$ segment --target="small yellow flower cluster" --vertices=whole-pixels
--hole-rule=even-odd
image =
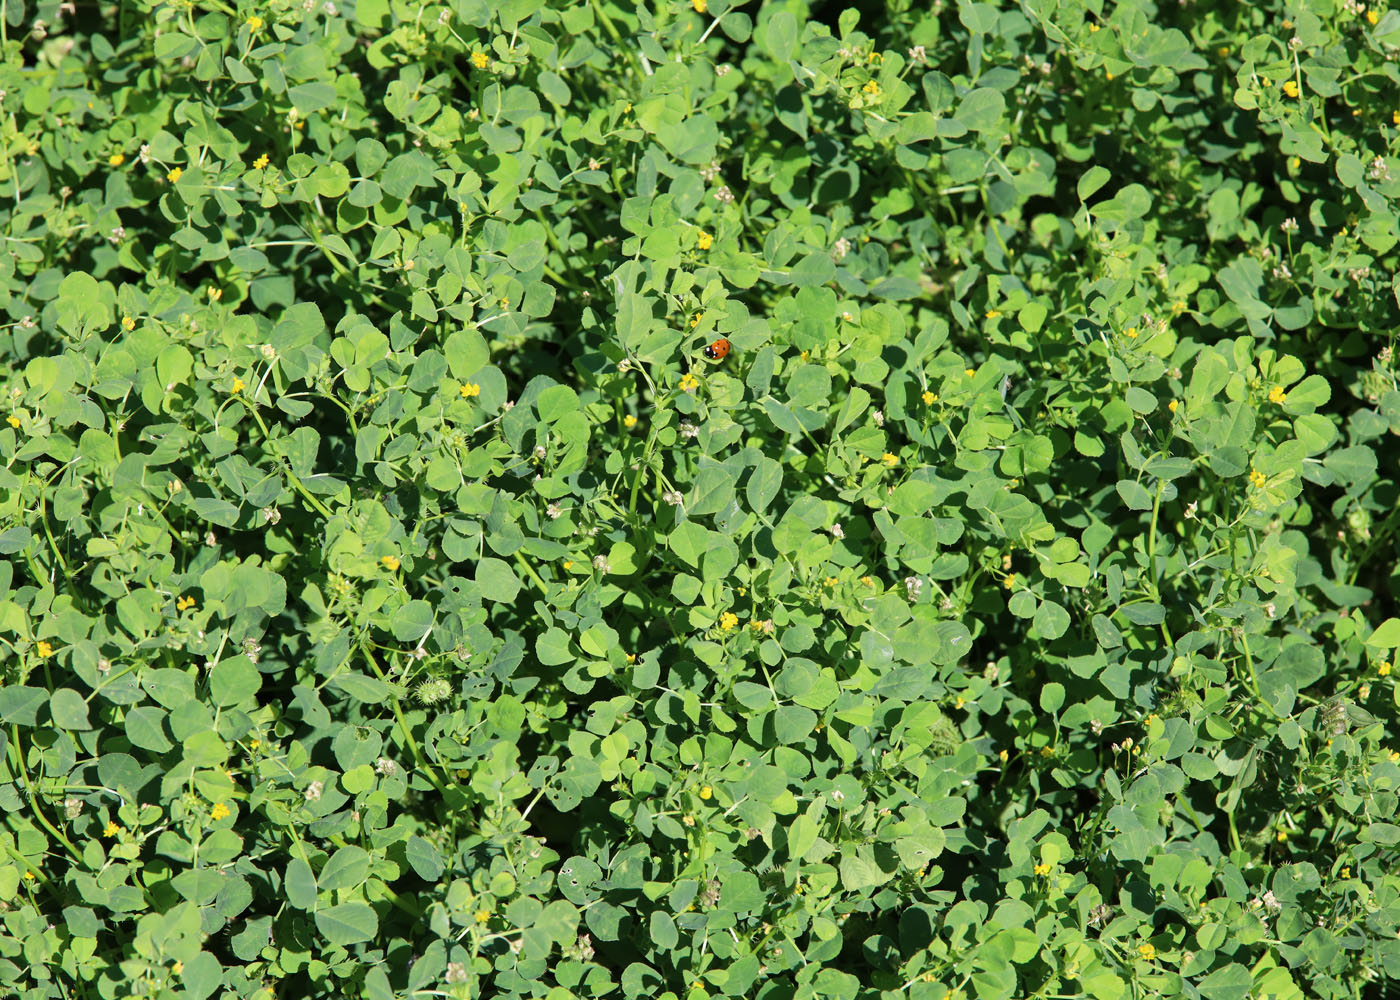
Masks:
[[[1268,401],[1276,405],[1280,405],[1286,401],[1286,394],[1281,386],[1275,385],[1270,390],[1268,396]]]
[[[976,372],[975,368],[968,368],[965,370],[965,374],[968,378],[975,376]]]
[[[489,910],[481,909],[474,914],[474,918],[477,924],[484,924],[488,922],[491,915]]]
[[[214,805],[211,811],[211,818],[216,821],[226,818],[232,813],[225,803],[219,802]]]
[[[1365,16],[1369,25],[1373,27],[1377,25],[1380,18],[1379,12],[1373,9],[1368,11]]]
[[[698,13],[706,13],[708,4],[708,0],[691,0],[693,9]]]
[[[269,164],[270,160],[268,154],[263,153],[254,160],[252,164],[252,169],[257,170],[262,170]]]
[[[480,394],[480,386],[476,383],[464,383],[459,390],[459,394],[463,399],[478,397]]]
[[[231,391],[236,394],[242,392],[246,387],[246,383],[241,378],[235,377]]]
[[[114,168],[119,167],[125,162],[125,157],[123,153],[118,152],[113,154],[109,157],[109,165]]]
[[[689,326],[693,329],[699,325],[703,316],[703,312],[697,312],[689,322]]]
[[[489,68],[490,64],[490,59],[484,52],[478,51],[472,54],[471,60],[474,66],[480,70],[485,70]]]
[[[1255,469],[1251,469],[1249,475],[1249,480],[1251,485],[1257,488],[1263,488],[1266,482],[1266,476],[1262,473]]]
[[[221,300],[223,292],[221,288],[211,287],[207,291],[207,296],[211,302],[216,302]]]
[[[1298,83],[1294,80],[1290,79],[1283,83],[1282,88],[1285,94],[1290,98],[1299,98],[1300,90]]]
[[[1003,580],[1003,587],[1008,590],[1014,589],[1017,582],[1016,574],[1012,573],[1005,576]]]
[[[862,89],[865,93],[874,96],[878,96],[880,92],[880,87],[877,81],[872,79],[865,84]]]
[[[889,468],[893,468],[899,464],[899,457],[892,453],[886,452],[881,456],[881,462]]]
[[[1168,402],[1168,407],[1170,413],[1176,413],[1179,407],[1179,402],[1174,399]]]
[[[124,829],[114,821],[109,821],[104,829],[103,835],[109,838],[117,836]]]
[[[996,309],[988,309],[985,314],[985,318],[992,319],[1000,317],[1002,314],[1000,310]]]
[[[8,424],[13,428],[18,429],[21,425],[21,421],[19,417],[12,413],[7,418]]]
[[[1388,661],[1380,664],[1377,668],[1378,675],[1382,677],[1389,676],[1392,669],[1392,664]]]
[[[1150,943],[1144,943],[1138,947],[1138,953],[1144,960],[1151,961],[1155,958],[1155,947]]]
[[[196,604],[196,600],[191,596],[186,595],[178,598],[176,604],[178,610],[183,611],[193,608]]]
[[[638,422],[638,418],[634,415],[628,414],[624,416],[623,421],[624,426],[629,430],[635,427]]]
[[[387,555],[380,558],[381,564],[387,569],[392,572],[397,571],[401,564],[399,559],[392,555]]]
[[[42,658],[46,658],[52,655],[53,651],[52,645],[48,641],[41,640],[35,643],[35,649],[38,655]]]
[[[713,244],[713,235],[705,231],[701,231],[698,236],[697,241],[697,246],[699,250],[706,251],[710,249]]]
[[[247,24],[250,30],[250,33],[255,33],[261,29],[265,22],[260,16],[254,15],[247,20]]]
[[[122,329],[129,332],[133,330],[136,324],[134,318],[129,315],[124,315],[121,321],[121,325]]]
[[[699,379],[692,373],[687,373],[680,379],[680,387],[682,391],[689,392],[694,391],[699,385]]]
[[[999,760],[1004,763],[1009,760],[1009,754],[1006,749],[1002,749],[998,755]]]
[[[712,786],[708,785],[703,785],[699,791],[699,795],[702,800],[708,800],[712,798],[713,792]]]
[[[930,390],[925,390],[922,394],[922,400],[926,405],[930,405],[937,401],[938,396]]]
[[[720,615],[719,626],[722,630],[727,631],[733,629],[738,623],[739,619],[734,613],[727,611]]]
[[[1043,863],[1034,865],[1034,875],[1042,877],[1048,876],[1051,870],[1051,865]]]

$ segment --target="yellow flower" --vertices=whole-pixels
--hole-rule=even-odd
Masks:
[[[125,157],[123,153],[118,152],[113,154],[109,157],[109,165],[114,168],[119,167],[124,163]]]
[[[703,785],[699,791],[699,796],[704,800],[708,800],[712,797],[713,791],[711,785]]]
[[[211,818],[216,821],[226,818],[232,813],[224,802],[219,802],[214,805],[211,811]]]
[[[122,329],[129,331],[133,330],[135,326],[135,320],[129,315],[124,315],[121,321],[121,325]]]
[[[860,578],[860,582],[867,587],[874,587],[874,581],[872,577],[867,575]]]
[[[626,414],[623,419],[624,426],[628,429],[635,427],[638,421],[636,416],[630,414]]]
[[[212,301],[219,301],[222,297],[222,290],[218,288],[212,287],[207,290],[207,297]]]
[[[1392,664],[1388,661],[1380,664],[1377,669],[1378,675],[1384,677],[1390,675],[1392,668]]]
[[[703,316],[703,312],[697,312],[692,318],[689,323],[690,327],[693,328],[697,327]]]
[[[177,976],[182,974],[184,966],[183,967],[183,962],[177,960],[172,967],[172,972]]]
[[[1393,124],[1400,126],[1400,110],[1392,111],[1392,120]]]
[[[930,390],[925,390],[922,394],[921,398],[926,405],[930,405],[936,401],[938,397]]]
[[[680,379],[680,388],[686,392],[690,392],[696,389],[699,384],[698,378],[693,373],[687,373]]]
[[[1297,98],[1300,92],[1298,84],[1295,80],[1290,79],[1284,82],[1282,88],[1285,94],[1291,98]]]
[[[1174,414],[1178,410],[1179,406],[1179,402],[1173,398],[1168,404],[1169,413],[1170,412]]]
[[[1388,760],[1393,763],[1400,762],[1400,751],[1391,751],[1388,755]]]
[[[247,24],[250,30],[250,33],[256,33],[264,25],[264,21],[260,16],[254,15],[247,20]]]
[[[687,814],[682,817],[683,824],[688,827],[693,827],[695,824],[695,818],[691,815]]]
[[[42,658],[46,658],[52,655],[53,651],[52,645],[48,641],[41,640],[35,643],[36,652]]]
[[[707,9],[707,0],[692,0],[692,8],[698,13],[706,13]]]
[[[1376,26],[1381,16],[1376,10],[1371,10],[1366,13],[1366,19],[1371,26]]]
[[[985,312],[985,317],[991,319],[1000,317],[1002,314],[1000,310],[996,309],[990,309]]]
[[[955,709],[961,709],[965,706],[966,702],[963,696],[958,696],[955,703]]]
[[[976,373],[974,368],[967,368],[965,371],[965,375],[968,377],[973,377]]]
[[[1276,841],[1282,843],[1286,841],[1289,835],[1288,830],[1279,830],[1276,834]]]
[[[19,417],[13,414],[8,416],[7,421],[11,427],[18,429],[21,425],[21,421]]]
[[[260,749],[262,743],[261,739],[256,739],[251,740],[249,746],[251,751],[256,751]]]
[[[565,560],[562,564],[562,568],[566,571],[568,571],[572,568],[573,564],[573,560]]]
[[[1155,958],[1155,947],[1149,943],[1144,943],[1138,947],[1139,954],[1144,960],[1151,961]]]
[[[838,578],[833,576],[825,578],[825,585],[829,588],[834,588],[839,583]]]
[[[1051,758],[1054,754],[1054,749],[1048,745],[1043,747],[1039,750],[1041,758]]]
[[[636,654],[626,654],[626,659],[629,664],[635,664],[636,660]]]
[[[1252,486],[1258,488],[1262,488],[1266,482],[1266,476],[1257,470],[1251,469],[1249,476],[1249,480]]]
[[[1017,579],[1016,574],[1012,573],[1005,576],[1003,580],[1003,588],[1010,590],[1016,586]]]
[[[480,388],[479,384],[473,383],[465,383],[459,388],[459,393],[462,398],[473,398],[480,396]]]
[[[1286,398],[1286,394],[1281,386],[1274,385],[1268,395],[1269,401],[1277,405],[1285,402]]]
[[[872,79],[866,83],[862,89],[864,92],[873,96],[878,96],[880,92],[880,88],[878,82]]]
[[[1009,757],[1009,753],[1006,749],[1002,749],[998,755],[1000,761],[1004,762],[1008,761]]]
[[[1048,876],[1051,870],[1051,866],[1049,864],[1041,863],[1035,865],[1033,871],[1036,876]]]
[[[886,466],[892,468],[898,465],[899,461],[898,457],[892,453],[887,452],[882,455],[881,460]]]
[[[490,59],[484,52],[476,51],[471,57],[473,65],[478,69],[483,70],[487,69],[490,64]]]
[[[732,629],[737,625],[739,620],[737,616],[731,612],[727,611],[720,616],[719,625],[722,630],[727,631]]]
[[[104,829],[103,835],[109,838],[117,836],[121,832],[123,828],[114,821],[109,821]]]
[[[1349,866],[1344,866],[1341,870],[1341,878],[1347,879],[1351,877],[1351,870]]]
[[[1096,24],[1092,23],[1089,26],[1090,33],[1095,33],[1100,30],[1100,26]]]
[[[259,156],[253,161],[252,168],[255,170],[262,170],[269,164],[270,160],[268,154],[264,153]]]
[[[167,175],[168,181],[173,184],[179,181],[183,173],[183,169],[177,166],[170,171]]]
[[[241,378],[236,377],[234,380],[231,391],[236,394],[242,392],[247,386]]]
[[[710,249],[713,243],[713,235],[702,230],[698,235],[697,242],[698,249],[702,251],[706,251]]]
[[[477,924],[485,924],[489,920],[491,915],[489,910],[485,909],[480,909],[473,915]]]
[[[392,555],[386,555],[379,560],[385,568],[392,572],[398,570],[401,564],[399,559]]]
[[[37,875],[32,871],[26,871],[24,875],[25,880],[31,882],[35,880]]]
[[[196,604],[196,600],[190,596],[182,596],[177,599],[177,609],[181,611],[193,608]]]
[[[1171,310],[1174,314],[1179,314],[1186,309],[1186,303],[1180,299],[1172,303]]]

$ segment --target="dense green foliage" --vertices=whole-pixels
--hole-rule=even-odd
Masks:
[[[0,993],[27,998],[618,997],[897,1000],[1349,998],[1400,969],[1394,594],[1400,414],[1395,368],[1400,12],[1348,4],[1041,0],[864,4],[490,0],[107,0],[73,5],[6,0],[0,83],[0,356],[5,362],[0,436]]]

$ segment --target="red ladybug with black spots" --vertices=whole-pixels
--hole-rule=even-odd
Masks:
[[[703,353],[706,358],[716,362],[721,361],[731,352],[731,343],[725,338],[719,338],[704,348]]]

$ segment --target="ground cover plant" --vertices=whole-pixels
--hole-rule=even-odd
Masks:
[[[257,0],[5,2],[0,20],[0,380],[0,993],[27,998],[613,997],[892,1000],[1357,998],[1400,976],[1395,568],[1400,409],[1395,373],[1400,11],[1347,2],[904,2]]]

